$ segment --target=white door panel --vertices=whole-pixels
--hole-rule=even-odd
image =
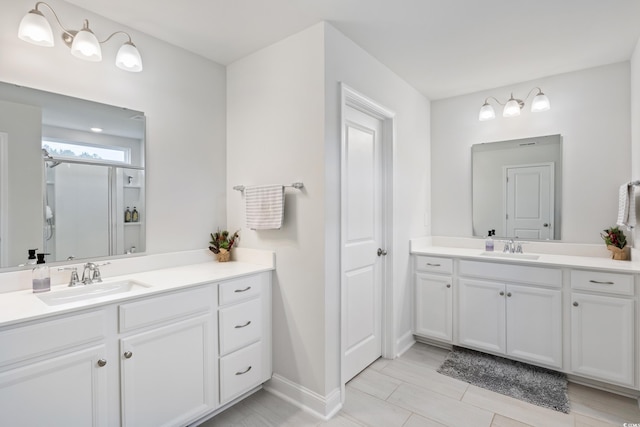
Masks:
[[[375,360],[381,355],[381,334],[382,258],[377,255],[377,249],[383,247],[382,236],[382,121],[347,105],[346,117],[345,139],[343,149],[343,217],[342,276],[345,320],[343,333],[347,334],[344,357],[343,381],[347,381]]]
[[[528,239],[546,239],[553,238],[552,225],[554,206],[554,163],[547,164],[512,166],[505,167],[506,193],[505,197],[506,221],[506,230],[507,236]]]

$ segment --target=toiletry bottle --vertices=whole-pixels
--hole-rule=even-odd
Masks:
[[[50,276],[49,267],[45,263],[44,256],[46,255],[42,253],[38,253],[36,267],[33,268],[32,273],[32,284],[34,293],[38,293],[50,291]]]
[[[131,222],[132,218],[132,214],[129,208],[130,207],[127,207],[124,216],[124,222],[127,223]]]
[[[485,251],[490,252],[492,252],[494,249],[494,241],[492,237],[493,234],[494,236],[495,231],[489,229],[487,237],[485,241]]]
[[[138,222],[139,220],[139,212],[138,212],[136,207],[134,205],[134,208],[132,212],[131,217],[132,222]]]
[[[37,261],[36,257],[36,253],[37,249],[29,249],[28,252],[28,258],[26,264],[29,265],[35,265]]]

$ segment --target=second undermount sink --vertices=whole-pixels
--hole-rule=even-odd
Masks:
[[[512,253],[504,252],[482,252],[480,255],[482,256],[500,258],[516,259],[531,260],[538,260],[540,256],[535,254]]]
[[[151,286],[132,280],[126,280],[122,281],[97,283],[72,287],[61,290],[44,293],[35,295],[46,304],[52,306],[65,304],[74,302],[83,301],[110,295],[127,293],[147,288]]]

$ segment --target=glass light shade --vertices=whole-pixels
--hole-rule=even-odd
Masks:
[[[480,121],[484,121],[491,120],[495,118],[495,112],[493,108],[490,104],[486,103],[481,107],[479,114],[479,119]]]
[[[102,60],[101,49],[100,45],[95,35],[88,29],[83,29],[74,35],[71,51],[72,55],[81,59],[94,62],[98,62]]]
[[[116,58],[116,66],[121,69],[132,72],[139,72],[143,69],[141,57],[139,52],[133,43],[127,42],[122,45],[118,51]]]
[[[539,94],[535,96],[532,102],[531,109],[532,112],[541,112],[545,111],[550,110],[550,104],[549,100],[547,96],[541,92]]]
[[[519,104],[516,100],[512,98],[506,104],[503,111],[503,117],[515,117],[520,115],[520,108]]]
[[[21,40],[40,46],[50,47],[54,46],[54,40],[51,26],[48,21],[40,11],[33,9],[24,16],[19,25],[18,36]]]

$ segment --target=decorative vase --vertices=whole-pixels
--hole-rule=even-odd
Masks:
[[[216,256],[218,262],[226,262],[230,261],[230,251],[221,248]]]
[[[606,246],[610,252],[611,251],[612,255],[612,259],[617,260],[628,260],[629,258],[629,253],[627,245],[623,248],[619,248],[615,246],[611,245]]]

